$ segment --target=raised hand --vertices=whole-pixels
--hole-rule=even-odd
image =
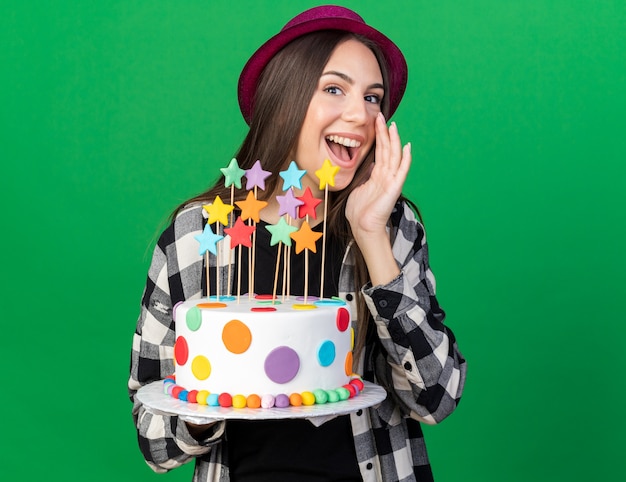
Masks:
[[[411,148],[410,143],[402,147],[397,127],[393,122],[388,129],[383,115],[379,114],[375,123],[376,134],[375,162],[371,170],[369,179],[364,183],[353,190],[348,199],[346,207],[346,216],[350,224],[356,240],[359,244],[363,237],[384,233],[386,225],[396,201],[400,195],[411,164]]]
[[[411,144],[402,147],[396,124],[392,123],[388,129],[383,115],[379,114],[376,120],[376,138],[375,161],[368,180],[353,190],[348,199],[346,207],[346,216],[351,226],[354,238],[360,249],[366,262],[372,285],[382,285],[391,281],[399,274],[400,270],[394,258],[389,237],[386,231],[386,225],[406,179],[411,162]]]

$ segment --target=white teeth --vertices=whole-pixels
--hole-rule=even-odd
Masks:
[[[332,136],[327,136],[326,139],[338,144],[340,144],[346,147],[360,147],[361,143],[358,141],[353,139],[345,138],[340,136],[334,135],[330,135]]]

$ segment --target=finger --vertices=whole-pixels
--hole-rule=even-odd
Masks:
[[[410,142],[403,147],[402,152],[402,158],[399,165],[397,173],[398,177],[402,178],[402,184],[406,180],[412,161],[412,154],[411,150],[412,146]]]
[[[383,114],[379,113],[376,119],[375,125],[376,139],[376,144],[375,159],[377,164],[381,166],[386,166],[389,150],[389,132],[387,128]]]
[[[394,173],[397,170],[402,158],[402,146],[396,122],[392,122],[392,123],[389,129],[390,151],[390,167]]]

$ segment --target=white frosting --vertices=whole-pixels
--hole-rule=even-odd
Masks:
[[[314,309],[298,310],[293,307],[303,301],[292,300],[273,305],[252,300],[245,296],[238,300],[225,302],[226,308],[196,309],[197,304],[207,303],[206,299],[186,301],[175,307],[176,335],[175,360],[184,362],[181,337],[187,342],[188,356],[184,364],[175,364],[176,384],[188,390],[206,390],[212,393],[240,394],[246,396],[256,394],[260,396],[297,393],[319,389],[332,390],[349,383],[351,373],[346,374],[346,358],[351,359],[352,341],[351,324],[347,323],[347,329],[341,331],[346,325],[338,322],[338,317],[350,320],[348,304],[320,305]],[[289,347],[292,351],[283,349],[283,353],[298,354],[299,368],[291,380],[279,384],[266,375],[265,364],[267,357],[278,347]],[[229,351],[223,339],[224,330],[232,320],[238,320],[240,329],[243,325],[249,329],[251,340],[246,350],[239,354]],[[210,373],[206,379],[197,379],[192,370],[196,357],[205,358],[210,363]],[[277,309],[270,312],[252,312],[251,307],[269,307]],[[324,345],[326,354],[319,362],[319,349]],[[206,375],[207,363],[203,360],[195,366],[204,366]]]

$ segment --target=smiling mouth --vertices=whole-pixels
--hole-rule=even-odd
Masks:
[[[347,163],[353,160],[356,153],[361,145],[359,141],[335,135],[326,136],[326,141],[331,152],[340,160]]]

